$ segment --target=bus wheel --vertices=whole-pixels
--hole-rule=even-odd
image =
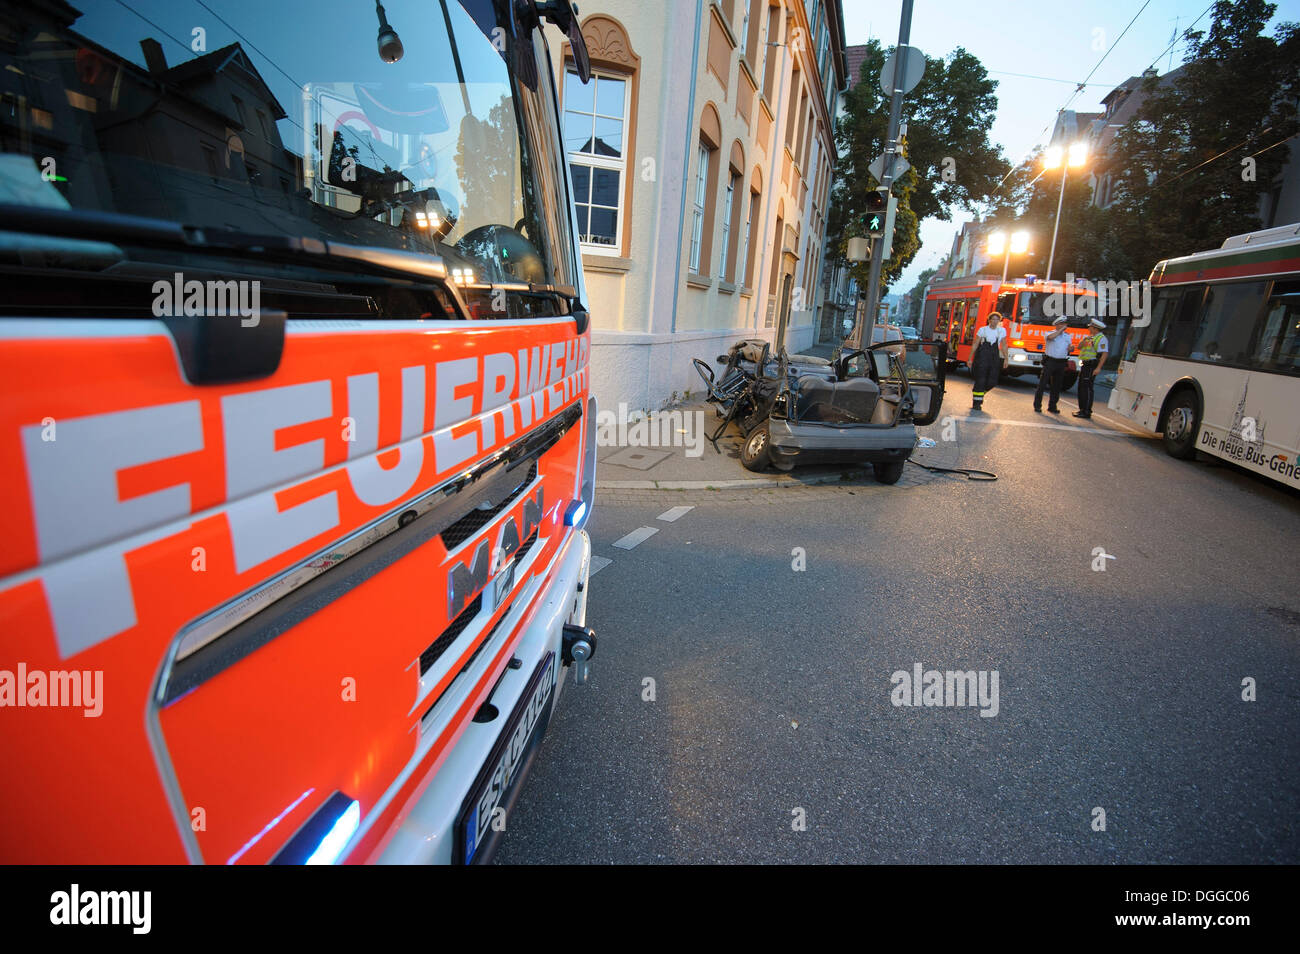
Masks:
[[[1067,373],[1064,377],[1062,383],[1062,391],[1065,392],[1070,390],[1077,382],[1079,376],[1078,373]]]
[[[741,462],[745,469],[755,472],[761,472],[767,469],[771,459],[768,426],[766,421],[752,430],[742,445],[741,454]]]
[[[872,465],[875,478],[878,482],[889,485],[896,484],[903,474],[905,461],[890,461],[888,462],[877,462]]]
[[[1171,456],[1182,459],[1189,459],[1194,457],[1199,424],[1199,412],[1198,403],[1195,393],[1189,389],[1184,389],[1174,396],[1166,416],[1163,431],[1163,442],[1166,450]]]

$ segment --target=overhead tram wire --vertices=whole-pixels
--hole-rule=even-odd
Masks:
[[[1000,75],[1052,82],[1076,86],[1092,85],[1093,86],[1109,86],[1113,87],[1116,84],[1100,83],[1080,83],[1073,80],[1040,76],[1036,75],[994,70],[985,70],[989,75]]]
[[[301,90],[302,86],[272,59],[263,52],[246,37],[207,5],[203,0],[194,0],[235,35],[240,41],[254,51],[293,84],[296,89]],[[131,6],[123,0],[115,0],[118,5],[148,24],[187,52],[193,52],[190,45],[180,40],[151,19]],[[291,116],[286,114],[285,119],[300,130],[305,128]]]
[[[303,90],[303,84],[299,83],[270,57],[261,50],[237,29],[208,6],[204,0],[194,0],[234,34],[239,40],[257,53],[286,78],[298,90]]]
[[[1136,20],[1149,5],[1152,0],[1145,0],[1142,6],[1103,54],[1081,83],[1077,84],[1075,90],[1040,133],[1039,140],[1049,130],[1059,116],[1073,101],[1080,91],[1086,87],[1097,70],[1110,54],[1118,43],[1126,34]],[[998,184],[990,198],[996,196],[1010,176],[1019,165],[1012,167]]]

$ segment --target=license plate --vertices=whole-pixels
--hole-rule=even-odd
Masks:
[[[540,742],[549,720],[555,685],[555,655],[552,651],[539,665],[478,777],[462,810],[457,841],[461,847],[460,860],[465,864],[471,863],[478,851],[494,830],[501,830],[498,810],[507,800],[520,777],[519,772],[536,744]]]

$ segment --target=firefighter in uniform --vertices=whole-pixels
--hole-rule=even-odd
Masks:
[[[1094,398],[1095,379],[1101,366],[1104,365],[1108,351],[1108,343],[1103,331],[1106,324],[1099,318],[1093,318],[1090,323],[1091,332],[1089,336],[1081,341],[1079,352],[1081,367],[1078,383],[1078,397],[1079,409],[1073,416],[1087,419],[1091,417]]]
[[[971,368],[974,381],[972,410],[981,410],[984,396],[996,385],[1001,371],[1005,369],[1007,361],[1006,342],[1007,334],[1006,329],[1000,326],[1002,316],[994,311],[988,317],[986,326],[979,329],[976,334],[976,349],[971,361]]]

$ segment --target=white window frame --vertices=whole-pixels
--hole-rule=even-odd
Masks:
[[[748,27],[750,19],[750,8],[753,0],[741,0],[744,12],[740,34],[738,40],[738,51],[741,58],[745,57],[747,50],[747,39]]]
[[[592,70],[592,80],[598,82],[600,78],[621,81],[624,87],[623,116],[617,117],[595,112],[595,91],[593,90],[593,111],[589,113],[583,110],[573,109],[567,104],[561,103],[561,120],[563,124],[565,111],[571,111],[587,117],[618,119],[622,122],[622,145],[620,158],[616,159],[579,152],[566,152],[566,160],[570,166],[577,164],[587,168],[593,181],[596,168],[619,171],[619,186],[616,206],[600,206],[600,208],[614,208],[616,212],[616,230],[613,244],[608,245],[579,240],[581,253],[619,257],[623,255],[626,211],[625,207],[628,167],[629,117],[632,77],[618,72]],[[577,76],[576,69],[566,64],[566,84],[568,75]],[[578,234],[582,235],[582,224],[580,220]],[[585,205],[591,206],[589,193]],[[574,203],[578,205],[578,198],[575,194]]]
[[[705,216],[707,195],[707,178],[710,149],[700,141],[697,153],[697,174],[689,260],[690,271],[700,274],[700,261],[702,248],[703,226]]]
[[[720,280],[726,280],[730,226],[730,219],[732,215],[735,187],[740,177],[728,168],[728,181],[725,191],[721,237],[722,243],[718,275]]]
[[[746,206],[745,211],[745,219],[737,264],[736,281],[737,287],[746,288],[747,270],[749,263],[749,250],[750,232],[752,224],[753,200],[753,193],[751,189],[745,193]]]

